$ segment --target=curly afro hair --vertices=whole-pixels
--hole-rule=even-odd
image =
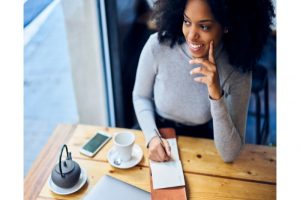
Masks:
[[[275,17],[274,9],[271,0],[206,0],[211,9],[213,15],[223,28],[225,27],[228,29],[228,33],[223,35],[223,39],[224,47],[228,54],[230,63],[237,69],[244,72],[252,71],[253,67],[259,59],[264,45],[271,31],[272,18]],[[152,17],[153,18],[158,30],[158,38],[160,43],[168,42],[171,48],[176,44],[181,44],[186,41],[182,32],[182,27],[184,12],[187,2],[187,0],[157,0],[154,5],[154,11]]]

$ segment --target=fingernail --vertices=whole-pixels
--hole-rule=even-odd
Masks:
[[[191,65],[193,61],[191,60],[189,60],[189,62]]]
[[[193,73],[192,69],[190,72],[190,75],[194,74]]]

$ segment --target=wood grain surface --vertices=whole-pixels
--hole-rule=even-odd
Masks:
[[[276,148],[259,145],[254,145],[246,144],[242,150],[238,158],[232,163],[224,163],[218,154],[216,149],[212,140],[204,139],[197,139],[189,137],[179,137],[178,141],[180,157],[182,162],[184,171],[189,172],[199,173],[209,175],[213,175],[223,177],[228,177],[245,180],[261,182],[272,183],[276,184]]]
[[[135,130],[116,128],[101,127],[84,125],[60,125],[56,129],[34,164],[24,181],[24,199],[82,199],[103,174],[107,174],[150,192],[150,181],[148,156],[144,138],[141,131]],[[186,137],[178,137],[179,152],[185,174],[186,188],[188,199],[243,199],[260,200],[276,199],[276,148],[257,145],[245,145],[238,159],[234,162],[230,164],[224,163],[218,155],[212,140],[201,139]],[[112,135],[116,132],[121,131],[132,131],[136,136],[136,143],[140,145],[144,153],[144,157],[137,167],[129,169],[118,169],[111,166],[107,161],[106,155],[108,151],[112,146],[112,141],[108,142],[95,157],[91,158],[85,156],[79,153],[79,148],[98,131],[105,131]],[[87,170],[88,180],[84,187],[74,194],[65,196],[53,194],[48,187],[47,180],[51,171],[57,161],[58,152],[60,151],[61,145],[66,142],[74,160]]]

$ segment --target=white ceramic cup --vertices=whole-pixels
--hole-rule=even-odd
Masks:
[[[133,133],[129,132],[116,132],[114,135],[113,140],[113,144],[114,142],[115,149],[118,154],[118,158],[119,158],[123,161],[128,161],[131,159],[132,151],[133,146],[135,141],[135,136]]]

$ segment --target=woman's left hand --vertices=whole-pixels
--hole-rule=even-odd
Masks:
[[[196,58],[192,60],[190,60],[190,64],[198,64],[202,65],[190,71],[190,74],[201,74],[205,76],[193,78],[195,81],[200,83],[204,83],[206,84],[208,89],[209,95],[212,99],[217,100],[221,98],[222,97],[222,93],[219,81],[219,78],[217,68],[215,63],[213,41],[210,42],[209,54],[208,59],[200,58]]]

